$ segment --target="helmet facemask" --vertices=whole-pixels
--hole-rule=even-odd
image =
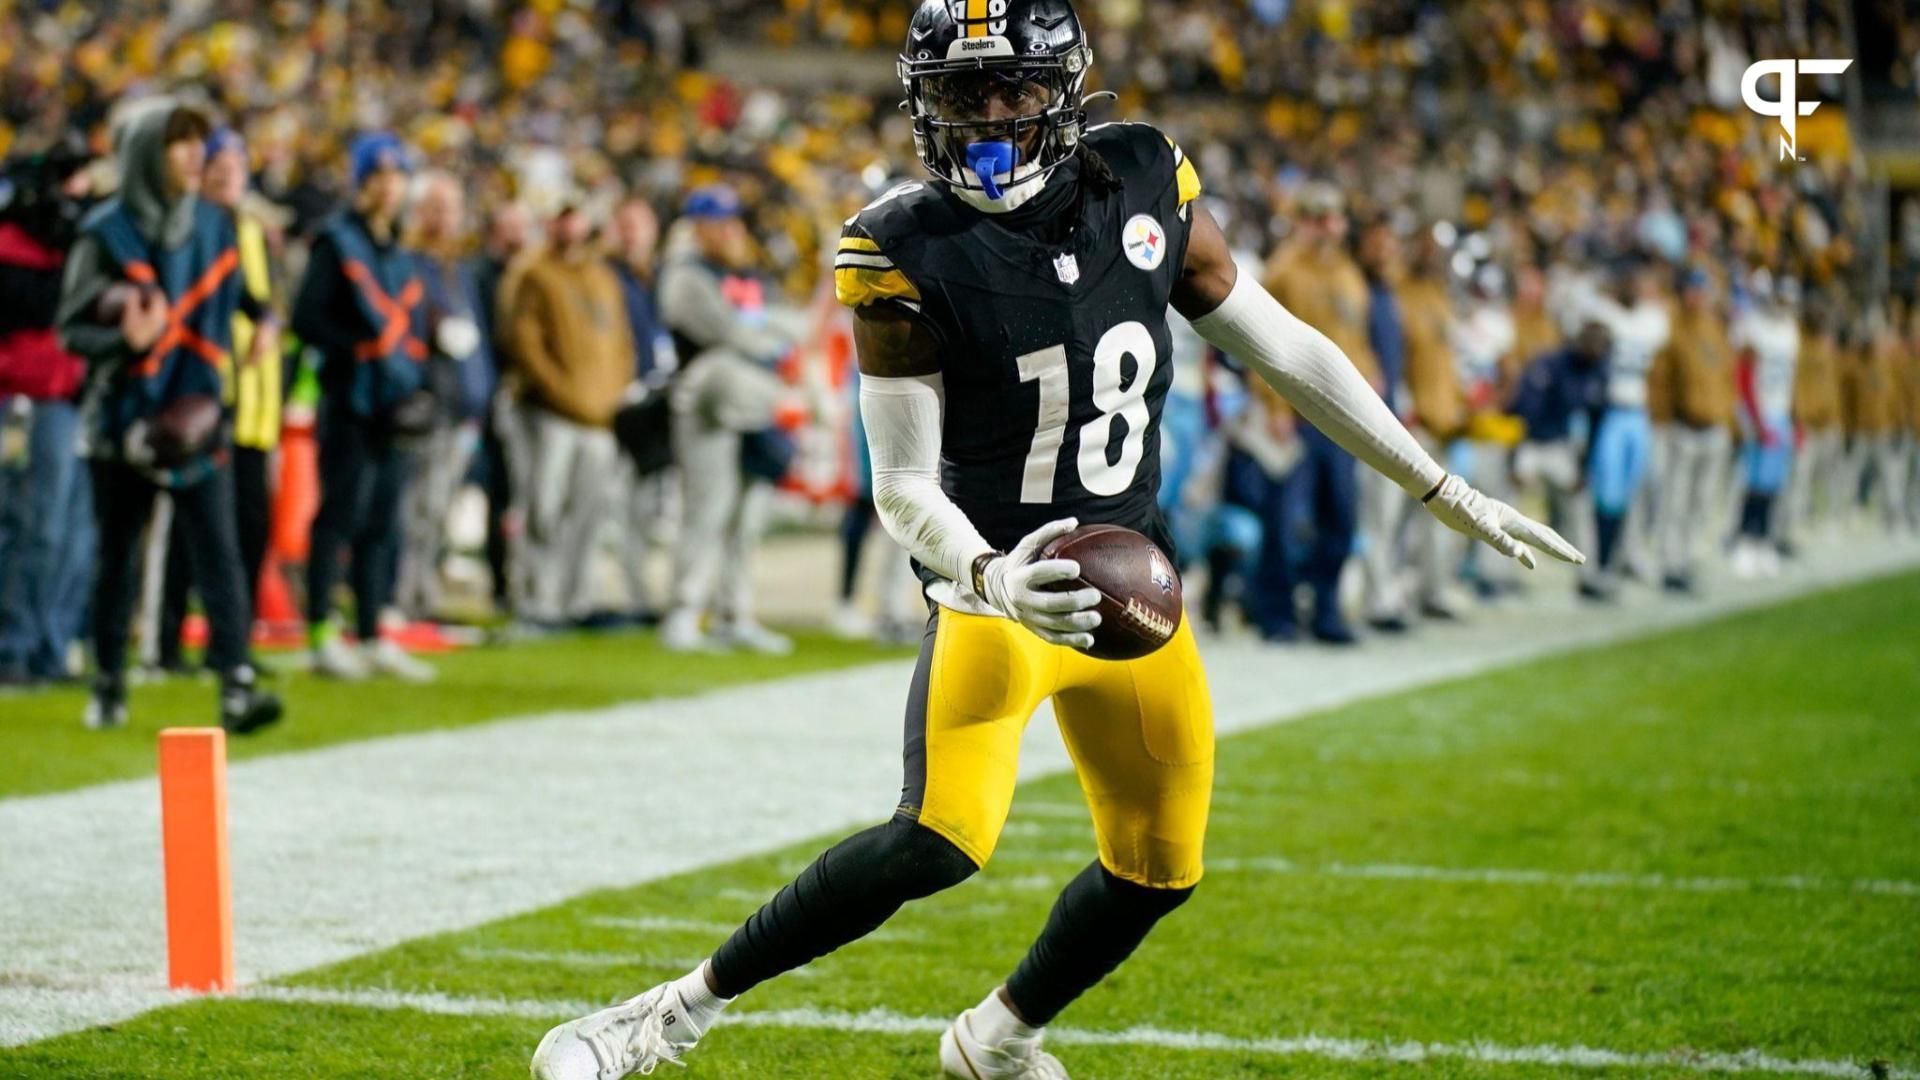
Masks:
[[[1090,63],[1090,53],[1083,44],[1056,58],[970,58],[952,61],[900,61],[900,71],[909,95],[906,104],[912,116],[916,151],[927,169],[969,203],[992,212],[1012,209],[1042,189],[1049,174],[1073,155],[1085,126],[1082,89]]]

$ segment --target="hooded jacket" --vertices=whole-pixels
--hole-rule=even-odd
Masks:
[[[88,213],[68,261],[55,320],[62,346],[87,361],[90,369],[86,405],[92,418],[90,451],[95,457],[124,458],[129,430],[184,396],[222,394],[221,369],[231,351],[233,314],[243,304],[232,214],[190,195],[170,196],[165,183],[166,130],[178,105],[164,98],[132,115],[119,130],[116,149],[122,185],[117,195]],[[122,281],[158,288],[167,295],[172,317],[160,340],[139,355],[129,347],[118,324],[98,319],[99,299],[109,286]],[[225,447],[224,432],[202,459],[154,479],[171,486],[185,486],[205,474]]]

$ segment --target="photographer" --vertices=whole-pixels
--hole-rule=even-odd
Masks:
[[[91,184],[87,148],[77,134],[48,151],[11,163],[0,174],[0,295],[8,299],[0,305],[0,687],[66,679],[68,646],[81,634],[94,547],[86,472],[76,451],[79,417],[76,398],[85,372],[84,361],[60,348],[52,325],[64,260]]]
[[[100,539],[100,569],[92,607],[98,675],[85,720],[91,728],[121,727],[126,721],[125,659],[139,577],[140,539],[160,490],[168,491],[187,531],[210,628],[207,666],[221,676],[220,721],[228,730],[244,734],[280,718],[280,701],[259,691],[246,655],[251,622],[235,524],[228,429],[221,406],[221,366],[231,351],[233,314],[242,309],[257,321],[254,350],[278,348],[272,311],[247,298],[241,285],[233,215],[199,198],[210,126],[202,114],[164,98],[128,116],[116,136],[122,184],[119,194],[87,216],[69,259],[56,317],[61,343],[89,363],[88,407],[92,412],[93,493]]]

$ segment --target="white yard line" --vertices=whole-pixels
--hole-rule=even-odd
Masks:
[[[1280,857],[1208,859],[1207,868],[1212,871],[1305,874],[1350,878],[1572,888],[1630,889],[1673,892],[1740,892],[1763,891],[1842,892],[1910,898],[1920,897],[1920,882],[1882,879],[1841,879],[1807,875],[1747,877],[1718,876],[1695,877],[1640,873],[1594,872],[1561,872],[1535,869],[1450,867],[1395,864],[1349,864],[1301,865]],[[1068,861],[1067,852],[1060,853],[1062,861]]]
[[[1754,1049],[1735,1053],[1680,1050],[1666,1053],[1552,1045],[1506,1046],[1490,1042],[1435,1043],[1306,1035],[1253,1037],[1138,1026],[1122,1030],[1048,1029],[1048,1043],[1057,1046],[1085,1045],[1143,1047],[1192,1052],[1218,1052],[1284,1057],[1312,1057],[1343,1061],[1417,1063],[1446,1060],[1583,1069],[1638,1068],[1683,1068],[1701,1072],[1920,1080],[1920,1073],[1894,1067],[1876,1073],[1869,1065],[1846,1060],[1780,1058]],[[246,991],[245,998],[311,1006],[339,1006],[461,1016],[486,1016],[557,1020],[582,1015],[604,1005],[585,1001],[516,1001],[397,991],[268,986]],[[722,1025],[853,1034],[936,1036],[948,1026],[949,1018],[906,1016],[879,1010],[857,1013],[812,1009],[757,1011],[740,1010],[724,1014]]]
[[[343,960],[422,936],[465,928],[557,903],[591,890],[627,886],[736,860],[885,817],[899,787],[898,732],[909,663],[892,662],[667,700],[540,716],[253,759],[231,767],[229,785],[238,974],[245,984]],[[149,779],[0,802],[0,1046],[32,1041],[166,1005],[157,785]],[[1920,549],[1878,542],[1818,551],[1789,578],[1721,587],[1706,601],[1672,604],[1649,596],[1606,611],[1578,607],[1565,572],[1542,572],[1529,602],[1357,650],[1270,649],[1245,641],[1206,642],[1217,729],[1224,734],[1285,721],[1349,702],[1648,634],[1916,565]],[[1023,779],[1058,772],[1069,763],[1045,708],[1030,729],[1020,768]],[[723,799],[725,813],[684,812]]]

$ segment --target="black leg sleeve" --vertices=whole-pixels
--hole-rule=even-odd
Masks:
[[[795,969],[871,933],[908,901],[924,897],[966,881],[979,868],[951,842],[919,824],[898,818],[856,834],[826,851],[733,934],[713,956],[710,973],[716,993],[731,998],[783,972]]]
[[[1007,992],[1020,1016],[1034,1026],[1050,1023],[1061,1010],[1128,958],[1160,918],[1184,903],[1194,889],[1152,889],[1116,877],[1095,861],[1072,880],[1060,895],[1041,934],[1007,983]]]

